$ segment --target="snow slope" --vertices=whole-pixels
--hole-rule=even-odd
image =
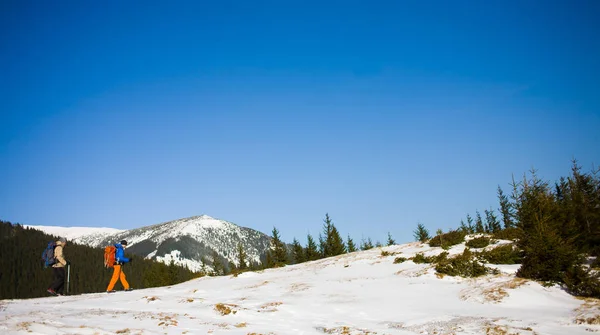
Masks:
[[[0,301],[0,333],[5,334],[498,334],[587,334],[600,331],[600,325],[586,323],[585,319],[600,320],[598,300],[580,300],[569,295],[557,287],[544,287],[537,283],[515,278],[514,273],[519,266],[499,266],[503,274],[472,279],[438,277],[430,265],[408,262],[393,264],[395,256],[410,257],[420,251],[428,255],[438,254],[443,250],[418,243],[410,243],[348,254],[322,260],[258,272],[243,273],[237,277],[205,277],[169,287],[136,290],[132,292],[103,293],[22,300]],[[461,253],[465,245],[458,245],[449,250],[453,254]],[[393,254],[382,257],[382,249]]]

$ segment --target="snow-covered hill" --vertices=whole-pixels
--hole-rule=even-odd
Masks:
[[[128,252],[148,258],[152,258],[168,264],[172,261],[176,264],[185,266],[194,271],[202,270],[204,258],[206,269],[210,270],[214,253],[218,256],[223,264],[231,263],[238,264],[237,252],[239,243],[243,246],[249,261],[259,263],[269,246],[270,237],[253,229],[242,227],[230,222],[213,218],[207,215],[201,215],[129,230],[123,230],[100,228],[89,228],[90,234],[80,234],[83,230],[79,228],[49,227],[39,227],[38,229],[60,235],[79,243],[95,247],[99,247],[118,242],[124,239],[128,241]]]
[[[438,254],[444,250],[417,243],[410,243],[348,254],[322,260],[258,272],[243,273],[237,277],[205,277],[169,287],[146,289],[110,294],[103,293],[22,300],[0,301],[0,333],[5,334],[319,334],[525,334],[575,335],[600,332],[600,304],[598,300],[573,298],[558,287],[544,287],[536,282],[515,278],[514,273],[519,266],[498,266],[500,274],[471,279],[436,275],[431,265],[406,262],[394,265],[394,258],[400,256],[408,258],[422,251],[428,256]],[[450,248],[450,254],[462,253],[463,244]],[[389,256],[383,256],[381,250],[389,252]]]

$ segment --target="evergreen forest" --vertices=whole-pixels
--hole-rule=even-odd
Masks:
[[[51,268],[44,268],[40,256],[50,241],[56,241],[59,237],[46,234],[41,231],[4,221],[0,221],[0,299],[31,298],[40,297],[48,295],[46,291],[53,279],[53,272]],[[69,294],[77,294],[99,292],[105,292],[112,274],[112,268],[105,268],[103,264],[104,250],[69,242],[64,249],[65,259],[70,262]],[[124,265],[123,269],[132,288],[144,288],[173,285],[201,275],[190,271],[186,268],[172,264],[168,265],[126,253],[126,257],[132,257],[132,262]],[[114,289],[122,289],[119,282]]]

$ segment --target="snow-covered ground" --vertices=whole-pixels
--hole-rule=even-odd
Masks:
[[[597,300],[574,298],[557,287],[544,287],[535,282],[514,278],[518,266],[499,266],[501,274],[472,279],[437,276],[431,266],[410,261],[394,265],[395,256],[410,257],[420,251],[430,256],[443,250],[418,243],[410,243],[348,254],[312,262],[259,272],[248,272],[235,277],[205,277],[169,287],[136,290],[131,292],[103,293],[21,300],[0,300],[0,333],[5,334],[499,334],[538,334],[573,335],[600,332],[600,305]],[[464,244],[450,249],[452,255],[463,251]],[[382,256],[381,250],[391,252],[390,256]]]

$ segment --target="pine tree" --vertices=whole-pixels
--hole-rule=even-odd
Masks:
[[[373,248],[374,246],[370,237],[366,240],[363,238],[361,242],[361,247],[360,245],[361,250],[368,250]]]
[[[357,251],[357,248],[350,236],[351,235],[348,235],[347,242],[347,247],[348,253],[349,253]]]
[[[487,225],[488,232],[495,233],[501,230],[502,229],[500,223],[497,218],[492,208],[489,210],[485,210],[486,222],[486,227]]]
[[[551,193],[547,183],[537,178],[536,171],[531,170],[532,179],[528,181],[526,175],[517,194],[519,200],[516,205],[517,228],[523,232],[517,243],[525,255],[521,266],[517,272],[517,276],[544,281],[559,282],[563,281],[564,275],[574,266],[581,264],[576,248],[571,244],[571,240],[563,238],[560,233],[560,227],[557,213],[559,213],[555,196]]]
[[[275,226],[272,231],[271,244],[270,248],[267,253],[268,257],[267,259],[268,261],[267,267],[277,267],[285,265],[288,261],[287,252],[285,245],[281,240],[280,235],[279,237],[279,232]]]
[[[483,220],[479,211],[476,211],[475,231],[477,233],[483,233],[485,232],[485,228],[483,222]]]
[[[388,233],[387,246],[395,245],[396,243],[394,239],[392,237],[389,231]]]
[[[471,234],[475,233],[475,226],[473,224],[473,218],[469,215],[471,214],[467,214],[466,219],[467,219],[467,223],[468,233]]]
[[[305,253],[304,249],[296,238],[294,238],[292,244],[292,253],[293,259],[296,264],[302,263],[306,261]]]
[[[427,229],[422,223],[418,223],[417,228],[414,232],[415,241],[416,240],[424,243],[425,242],[430,239],[430,235],[428,230]]]
[[[339,255],[345,253],[346,249],[343,240],[334,224],[332,222],[328,214],[327,213],[324,220],[323,231],[324,237],[320,235],[320,240],[321,250],[323,257],[329,257]]]
[[[461,223],[459,227],[459,230],[464,232],[465,234],[469,234],[469,230],[465,223],[464,224],[464,220],[461,220]]]
[[[239,242],[237,248],[237,253],[238,263],[237,270],[242,271],[246,270],[247,268],[247,255],[241,242]]]
[[[213,276],[217,276],[224,275],[226,271],[222,262],[219,255],[218,255],[216,251],[212,251],[212,265],[213,271],[211,275]]]
[[[508,198],[503,192],[503,191],[499,185],[497,191],[500,207],[500,212],[502,217],[502,221],[504,225],[504,229],[512,228],[515,224],[513,218],[514,216],[513,207]]]
[[[305,258],[307,261],[311,261],[315,260],[320,259],[320,253],[316,244],[313,238],[309,233],[307,236],[307,246],[305,250]]]

